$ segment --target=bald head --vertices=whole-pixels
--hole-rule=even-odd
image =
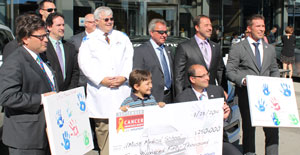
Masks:
[[[195,65],[190,66],[188,70],[188,72],[189,80],[192,86],[196,91],[201,92],[203,91],[203,89],[208,87],[209,85],[209,74],[204,66],[197,64],[193,64]]]
[[[85,27],[85,31],[88,33],[90,33],[94,31],[96,29],[96,25],[95,21],[94,16],[93,14],[87,14],[85,17],[85,22],[84,23]]]

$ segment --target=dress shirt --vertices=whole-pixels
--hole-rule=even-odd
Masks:
[[[107,44],[105,39],[104,32],[97,28],[93,33],[84,37],[81,46],[79,50],[78,59],[79,66],[82,71],[88,79],[87,90],[87,97],[86,101],[88,109],[89,109],[90,117],[95,118],[108,118],[114,112],[118,110],[123,100],[127,98],[130,94],[130,89],[127,82],[123,83],[124,84],[117,88],[111,88],[104,86],[100,84],[102,80],[106,77],[122,76],[128,79],[130,73],[132,69],[133,53],[133,47],[128,37],[125,33],[115,30],[109,31],[110,44]]]
[[[57,43],[56,45],[57,41],[60,43],[59,45],[61,49],[63,61],[64,67],[65,67],[64,71],[64,75],[63,76],[65,80],[66,76],[66,69],[65,65],[66,67],[65,58],[65,54],[63,44],[61,40],[56,40],[52,38],[49,36],[49,40],[50,40],[54,48],[55,51],[56,49]]]
[[[192,89],[194,92],[198,100],[200,100],[201,95],[202,97],[202,101],[205,100],[209,100],[207,92],[206,88],[205,90],[204,88],[202,93],[201,93],[197,91],[192,87]]]
[[[259,43],[258,47],[260,55],[261,63],[262,66],[263,62],[263,44],[262,39],[259,39],[257,42],[252,39],[251,37],[247,37],[249,43],[251,48],[254,55],[255,57],[255,45],[254,47],[253,43]]]
[[[202,49],[201,44],[205,44],[203,45],[205,46],[208,53],[210,53],[210,61],[211,63],[212,51],[209,43],[206,38],[206,40],[204,40],[201,39],[196,35],[194,36],[199,48],[200,49]],[[201,51],[201,52],[203,56],[206,55],[203,50],[199,50]],[[206,41],[207,43],[204,42]]]
[[[161,61],[160,54],[160,50],[157,48],[160,48],[160,46],[156,44],[152,38],[151,37],[150,42],[152,45],[157,56],[157,59],[158,57],[162,70],[163,68]],[[166,52],[165,48],[163,48],[163,51],[165,52],[163,52],[167,62],[169,72],[170,78],[171,79],[172,79],[170,71],[171,71],[170,65],[167,53]],[[167,90],[168,89],[165,85],[164,88],[164,90]]]

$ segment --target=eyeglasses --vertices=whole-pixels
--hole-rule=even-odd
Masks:
[[[191,77],[199,78],[203,78],[207,76],[209,77],[210,73],[206,73],[206,74],[199,76],[193,76]]]
[[[157,30],[153,30],[153,32],[156,32],[162,35],[165,34],[169,33],[167,32],[169,31],[163,31]]]
[[[48,34],[45,34],[41,35],[29,35],[36,38],[40,40],[41,41],[43,41],[44,38],[48,36]]]
[[[49,12],[49,13],[54,11],[55,13],[57,10],[57,8],[50,8],[46,9],[41,9],[44,10],[48,12]]]
[[[104,21],[107,22],[110,20],[110,21],[114,21],[114,18],[112,17],[110,18],[103,18]]]

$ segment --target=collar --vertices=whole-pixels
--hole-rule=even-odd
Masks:
[[[204,91],[201,93],[197,91],[192,87],[191,87],[195,94],[198,100],[200,96],[203,95],[207,98],[208,98],[207,89],[206,88],[202,90]]]
[[[194,35],[196,41],[199,46],[201,43],[205,43],[205,40],[208,44],[209,43],[208,39],[203,40],[196,35]]]
[[[250,37],[247,37],[248,41],[250,45],[253,45],[253,43],[261,43],[258,45],[261,45],[262,41],[261,40],[263,39],[259,39],[257,42]]]
[[[27,47],[23,45],[23,46],[29,53],[33,58],[35,61],[38,55],[36,53],[29,49]]]
[[[160,45],[162,46],[157,45],[156,41],[155,43],[154,41],[151,37],[150,42],[152,45],[154,49],[156,49],[160,47],[161,48],[165,48],[164,44]]]
[[[99,30],[100,34],[103,35],[105,34],[105,32],[98,28],[96,29]],[[108,32],[108,36],[110,36],[112,34],[113,28],[112,30]],[[92,33],[93,33],[93,32],[92,31]]]
[[[141,100],[145,100],[150,99],[150,95],[145,94],[144,97],[144,99],[142,99],[137,96],[132,92],[131,91],[131,95],[130,95],[134,101]]]
[[[59,42],[61,46],[62,43],[62,40],[60,39],[61,40],[57,40],[53,39],[50,35],[49,38],[49,39],[53,45],[57,45],[55,44],[58,42]],[[54,47],[55,47],[56,46],[54,46]]]

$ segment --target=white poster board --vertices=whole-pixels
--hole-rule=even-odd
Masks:
[[[81,155],[89,151],[94,148],[93,142],[88,114],[85,102],[85,95],[83,87],[79,87],[74,89],[62,92],[49,96],[45,98],[44,108],[46,121],[47,125],[47,132],[50,145],[51,153],[53,155]]]
[[[109,139],[110,154],[117,155],[139,155],[162,154],[181,154],[192,155],[209,154],[220,155],[222,154],[223,132],[223,110],[224,98],[198,102],[200,101],[179,103],[175,104],[168,104],[162,108],[158,106],[150,106],[138,108],[129,108],[129,111],[125,112],[117,111],[114,117],[110,118],[109,122],[110,141]]]
[[[298,111],[295,94],[294,87],[292,79],[284,78],[267,77],[257,76],[250,76],[250,75],[246,77],[248,94],[249,100],[249,104],[251,116],[251,120],[252,126],[275,127],[300,127]]]

